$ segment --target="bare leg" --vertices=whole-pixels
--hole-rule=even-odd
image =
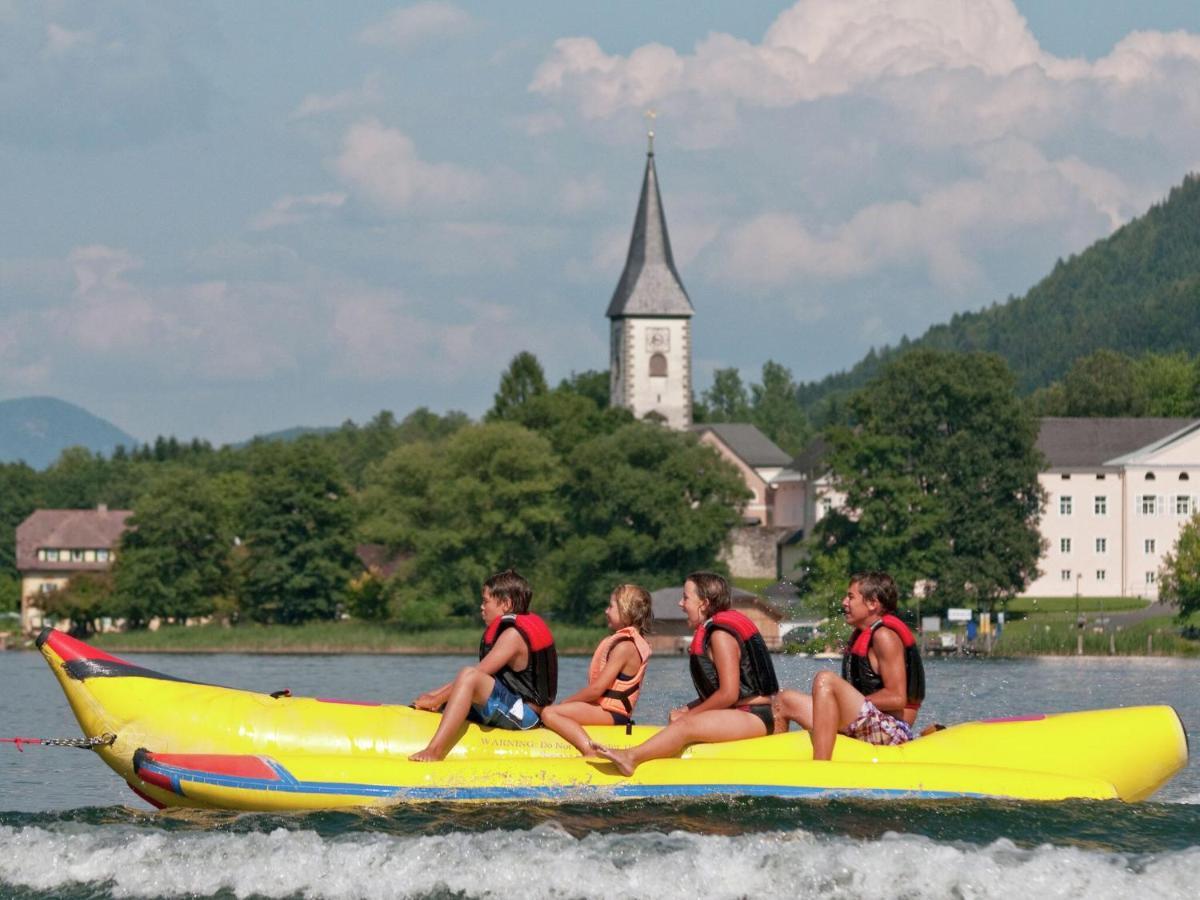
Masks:
[[[786,722],[795,722],[803,729],[811,731],[813,727],[813,700],[812,696],[793,689],[785,689],[776,694],[774,700],[774,710],[777,717],[781,718]]]
[[[814,760],[831,760],[836,735],[849,725],[860,714],[864,698],[862,694],[846,681],[830,671],[821,671],[814,677],[812,693],[812,708],[813,724],[811,732]]]
[[[624,775],[630,776],[641,762],[678,755],[686,745],[698,743],[714,743],[763,736],[767,728],[757,716],[738,710],[728,709],[689,714],[677,720],[641,744],[627,749],[615,750],[593,743],[593,749],[602,756],[612,761]]]
[[[409,756],[411,761],[442,761],[448,753],[453,736],[465,720],[472,704],[485,702],[495,686],[493,677],[472,667],[461,669],[456,677],[451,692],[443,710],[441,719],[433,737],[424,749]]]
[[[550,705],[542,711],[541,720],[545,726],[572,744],[583,756],[592,755],[592,743],[582,725],[612,725],[612,718],[610,714],[595,704],[579,701]]]

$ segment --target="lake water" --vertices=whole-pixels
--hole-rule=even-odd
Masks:
[[[730,897],[784,894],[795,897],[1194,897],[1200,864],[1200,763],[1195,760],[1150,802],[933,802],[751,799],[591,804],[424,805],[381,812],[290,815],[189,812],[154,813],[90,752],[0,744],[0,897],[321,897]],[[925,722],[1156,703],[1174,705],[1187,725],[1192,748],[1200,747],[1200,661],[1165,659],[1070,659],[1005,661],[929,660]],[[405,703],[422,690],[447,680],[466,661],[464,657],[168,655],[128,654],[131,661],[175,675],[249,689]],[[0,736],[77,737],[79,728],[40,654],[0,652]],[[657,657],[639,707],[639,721],[664,721],[667,710],[693,696],[684,659]],[[828,662],[777,656],[781,683],[802,687]],[[560,681],[564,695],[583,683],[587,660],[564,658]]]

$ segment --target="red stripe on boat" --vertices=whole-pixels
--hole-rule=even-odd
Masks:
[[[1048,717],[1044,714],[1032,714],[1030,715],[985,719],[979,721],[983,724],[992,724],[1040,721]]]
[[[279,781],[278,773],[257,756],[248,755],[193,754],[151,754],[147,762],[200,773]],[[142,774],[143,780],[152,781],[148,776]]]
[[[166,804],[154,799],[133,785],[129,784],[130,789],[141,799],[158,809],[166,809]]]
[[[65,662],[84,659],[105,661],[130,666],[127,661],[109,654],[71,636],[65,632],[51,629],[42,643],[48,644],[53,651]]]

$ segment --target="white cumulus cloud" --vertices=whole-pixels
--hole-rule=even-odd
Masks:
[[[386,127],[376,120],[367,120],[352,126],[345,136],[340,154],[333,163],[334,172],[363,200],[384,210],[394,212],[417,207],[441,208],[463,206],[479,200],[486,194],[487,178],[475,170],[449,163],[434,163],[421,159],[411,138],[398,129]]]

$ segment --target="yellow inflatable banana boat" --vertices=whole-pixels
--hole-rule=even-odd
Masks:
[[[981,721],[957,725],[899,747],[877,747],[838,737],[832,762],[814,762],[807,732],[797,732],[729,743],[691,746],[680,757],[644,763],[627,779],[605,761],[582,759],[568,744],[546,729],[518,732],[466,726],[446,762],[413,763],[406,757],[428,743],[438,716],[406,707],[262,694],[179,680],[132,664],[48,628],[36,639],[87,737],[115,736],[95,750],[139,795],[155,805],[246,810],[304,810],[383,805],[415,801],[577,800],[720,795],[791,797],[955,798],[980,797],[1049,800],[1072,798],[1139,800],[1148,797],[1187,763],[1187,738],[1178,716],[1170,706],[1153,706]],[[589,727],[596,740],[616,747],[639,743],[657,729],[650,727]]]

